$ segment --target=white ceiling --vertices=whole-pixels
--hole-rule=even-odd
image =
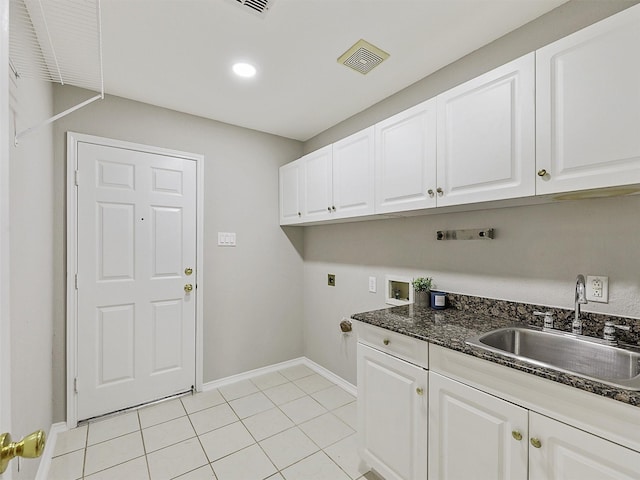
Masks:
[[[234,0],[102,0],[102,25],[105,92],[112,94],[208,118],[303,141],[374,104],[452,62],[562,4],[568,0],[276,0],[264,19],[252,14]],[[361,37],[390,54],[390,58],[366,76],[337,63],[336,59]],[[253,79],[237,79],[231,72],[231,64],[244,60],[256,65],[259,74]]]

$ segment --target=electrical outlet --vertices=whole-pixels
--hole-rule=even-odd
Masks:
[[[372,293],[376,293],[377,291],[377,278],[374,276],[370,276],[369,279],[369,292]]]
[[[335,286],[335,274],[328,274],[328,285],[331,286]]]
[[[599,275],[588,275],[586,283],[586,296],[587,300],[600,303],[608,303],[608,277]]]

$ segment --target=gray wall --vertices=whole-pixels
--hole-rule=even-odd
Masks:
[[[40,129],[22,139],[18,147],[10,147],[10,303],[12,363],[11,393],[12,397],[12,435],[17,439],[38,429],[48,431],[52,421],[52,334],[54,311],[54,269],[55,255],[51,241],[54,232],[53,215],[53,144],[52,127],[48,126]],[[18,131],[32,127],[53,114],[53,92],[50,84],[21,78],[17,83],[17,88],[12,89],[11,107]],[[35,478],[39,460],[23,461],[20,472],[14,467],[14,477],[20,479]]]
[[[355,384],[355,335],[343,335],[338,328],[340,320],[354,312],[384,307],[383,283],[385,274],[400,274],[410,277],[425,275],[433,276],[437,287],[448,291],[573,309],[573,290],[576,273],[610,276],[610,301],[608,305],[590,303],[583,309],[640,318],[640,255],[636,238],[640,229],[640,196],[509,208],[324,226],[306,227],[304,243],[304,285],[305,355]],[[480,49],[305,143],[305,152],[313,151],[440,93],[452,87],[634,4],[639,1],[581,1],[571,2]],[[495,227],[499,235],[494,241],[440,242],[434,241],[436,229]],[[377,276],[378,294],[368,293],[368,276]],[[325,280],[328,273],[336,273],[336,287],[328,287]]]
[[[285,231],[278,226],[278,167],[301,155],[302,143],[108,95],[105,100],[96,102],[56,122],[54,139],[55,157],[55,200],[54,219],[56,227],[54,238],[56,261],[55,279],[58,286],[55,297],[56,313],[54,328],[54,412],[56,420],[64,420],[65,330],[64,282],[65,276],[65,199],[66,131],[72,131],[201,154],[205,155],[204,180],[205,203],[204,220],[204,324],[204,382],[298,357],[303,355],[302,324],[302,234],[299,230]],[[90,97],[91,93],[77,88],[56,86],[54,91],[55,109],[59,111]],[[237,232],[237,248],[217,247],[217,231]]]

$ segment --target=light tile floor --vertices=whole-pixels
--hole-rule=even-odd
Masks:
[[[58,436],[49,474],[49,480],[139,480],[167,480],[176,478],[182,480],[372,480],[379,478],[366,470],[357,454],[355,433],[356,427],[356,404],[353,396],[304,365],[299,365],[238,382],[210,391],[182,397],[130,412],[91,422]]]

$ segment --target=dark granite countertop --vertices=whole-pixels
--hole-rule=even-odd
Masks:
[[[466,339],[500,328],[508,327],[516,323],[523,323],[541,327],[541,319],[532,315],[534,310],[553,311],[556,316],[556,327],[566,331],[573,311],[557,309],[549,309],[548,307],[487,299],[453,294],[447,294],[447,302],[450,308],[439,310],[411,305],[387,308],[375,311],[353,314],[353,319],[467,354],[573,387],[635,406],[640,407],[640,391],[633,391],[622,389],[549,368],[541,367],[528,362],[519,360],[466,345]],[[584,313],[583,328],[586,335],[601,337],[602,329],[605,319],[632,326],[631,332],[621,339],[627,343],[639,345],[640,320]]]

